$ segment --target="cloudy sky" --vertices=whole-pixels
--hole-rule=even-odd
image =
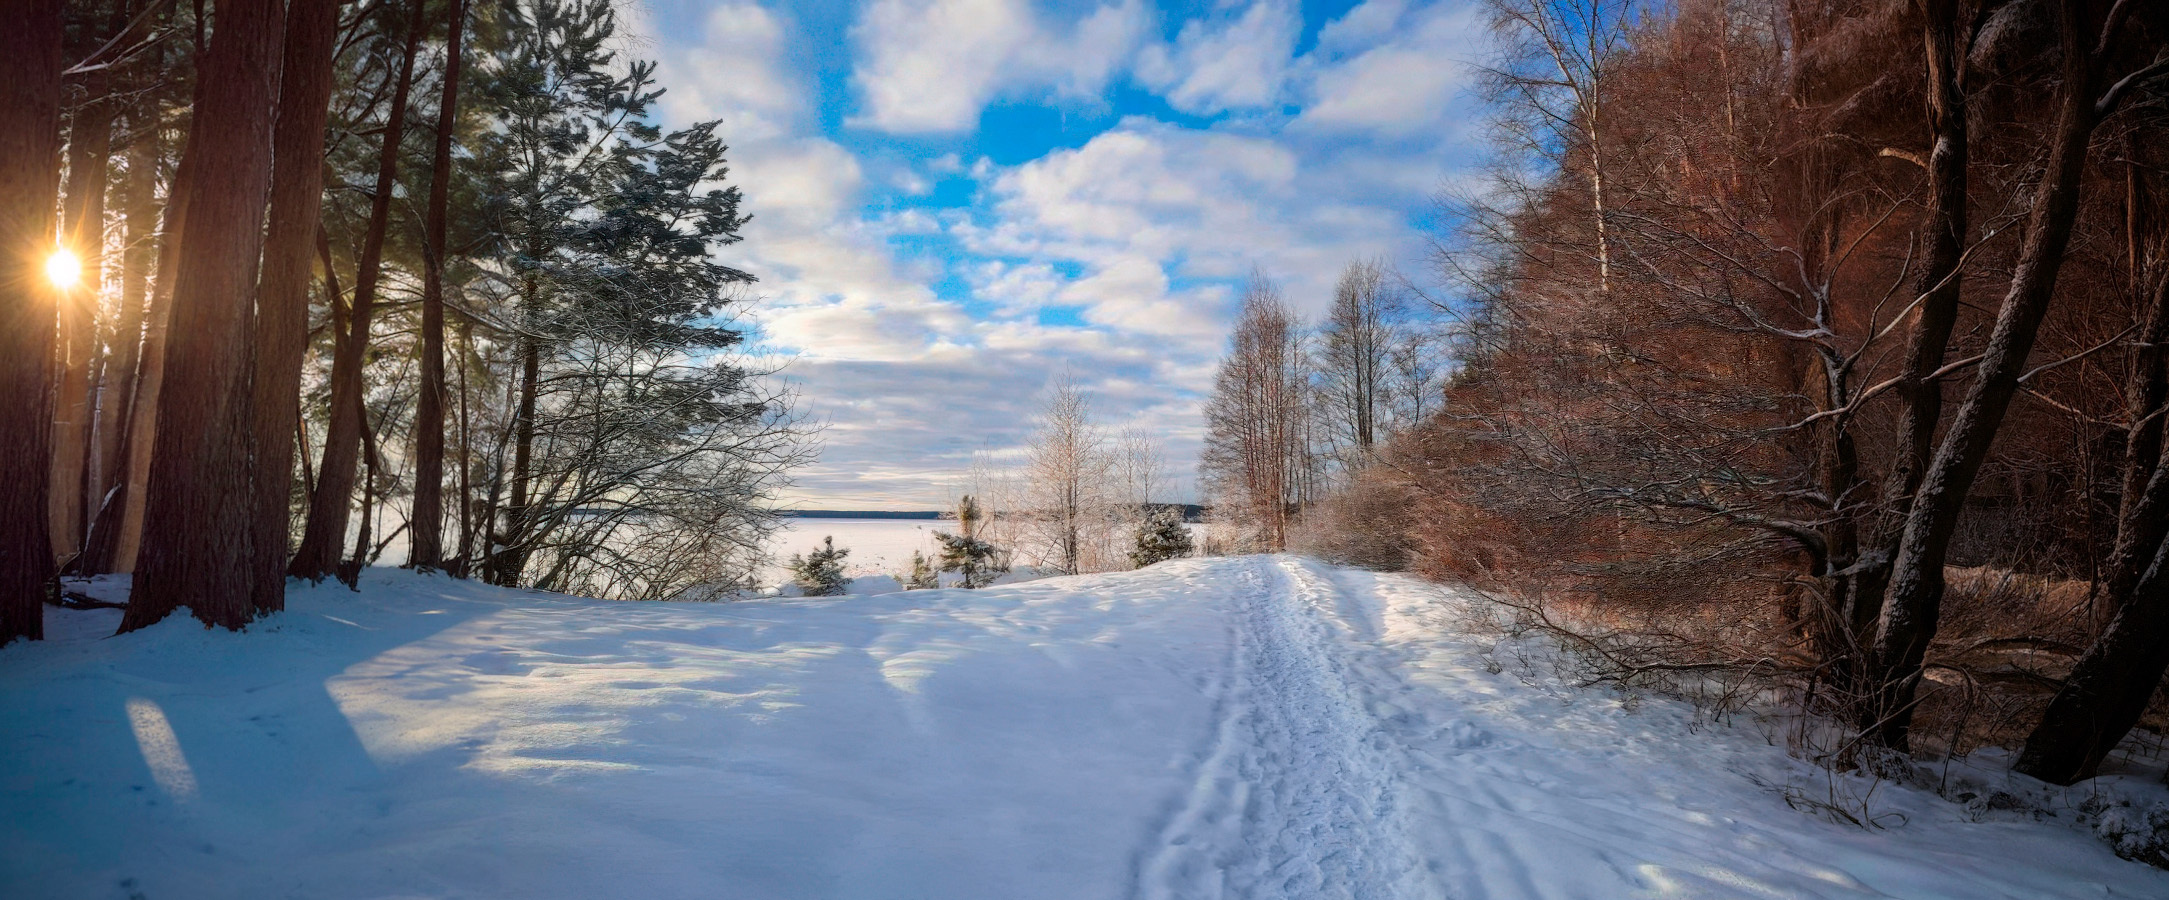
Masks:
[[[1467,2],[1153,3],[1146,0],[895,0],[788,2],[649,0],[632,23],[634,54],[658,60],[668,123],[718,119],[754,219],[729,261],[761,277],[755,317],[763,346],[784,355],[804,413],[826,425],[820,462],[799,473],[792,499],[813,508],[924,509],[948,504],[977,452],[1012,453],[1025,441],[1040,392],[1066,371],[1085,387],[1104,425],[1145,427],[1160,437],[1185,500],[1202,429],[1198,413],[1243,281],[1255,266],[1277,279],[1299,310],[1322,310],[1336,271],[1352,258],[1381,255],[1418,274],[1431,196],[1470,160],[1469,62],[1481,56],[1479,23]]]

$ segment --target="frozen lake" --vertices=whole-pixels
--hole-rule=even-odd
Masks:
[[[793,554],[804,554],[818,547],[824,535],[833,537],[837,546],[851,551],[845,562],[847,575],[854,577],[878,574],[893,575],[908,571],[913,551],[923,551],[931,558],[938,552],[934,532],[956,528],[952,520],[910,519],[791,518],[768,539],[769,563],[763,570],[762,583],[771,585],[789,581],[788,561]]]

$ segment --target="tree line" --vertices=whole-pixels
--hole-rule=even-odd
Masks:
[[[713,122],[666,130],[656,123],[654,65],[617,53],[618,15],[608,0],[28,0],[0,42],[0,243],[7,247],[0,289],[0,642],[41,636],[41,607],[62,592],[54,576],[134,575],[122,630],[144,627],[185,606],[204,623],[236,628],[283,605],[286,577],[355,579],[390,550],[415,569],[612,598],[690,597],[732,585],[759,555],[771,494],[808,450],[788,403],[739,347],[752,274],[722,262],[746,220]]]
[[[1497,162],[1483,186],[1440,198],[1450,222],[1432,257],[1455,321],[1453,371],[1440,411],[1398,435],[1322,510],[1401,510],[1355,522],[1416,570],[1494,587],[1601,659],[1609,677],[1715,678],[1728,671],[1776,679],[1800,707],[1850,730],[1825,756],[1842,765],[1870,764],[1877,749],[1955,752],[1985,741],[2020,745],[2018,771],[2064,785],[2090,776],[2143,717],[2161,723],[2160,685],[2169,662],[2169,367],[2169,7],[2123,0],[1683,0],[1490,0],[1491,27],[1504,51],[1488,65],[1485,98]]]
[[[1254,272],[1244,290],[1227,355],[1220,362],[1204,409],[1207,431],[1199,462],[1200,485],[1212,514],[1207,546],[1215,552],[1280,552],[1299,547],[1362,564],[1392,564],[1390,548],[1351,538],[1376,532],[1342,520],[1343,506],[1323,502],[1346,492],[1355,477],[1375,463],[1377,453],[1395,438],[1439,412],[1442,385],[1453,364],[1445,352],[1450,339],[1422,292],[1379,259],[1351,261],[1339,275],[1324,317],[1314,325],[1303,322],[1279,287],[1264,271]]]

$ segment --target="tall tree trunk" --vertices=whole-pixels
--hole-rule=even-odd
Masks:
[[[290,537],[289,514],[302,367],[307,347],[309,295],[322,194],[323,157],[333,77],[333,54],[339,15],[340,0],[293,0],[287,12],[278,113],[273,139],[274,167],[263,269],[257,292],[251,428],[256,457],[252,492],[255,502],[253,547],[253,609],[259,614],[283,609],[286,553]]]
[[[1968,394],[1924,475],[1908,514],[1874,648],[1879,686],[1876,738],[1887,747],[1905,748],[1922,662],[1937,625],[1949,543],[1971,487],[2003,422],[2049,305],[2077,213],[2079,184],[2096,118],[2092,87],[2092,57],[2085,47],[2079,0],[2062,0],[2064,92],[2046,170],[2037,188],[2020,257]]]
[[[185,605],[204,623],[238,629],[253,618],[249,546],[252,542],[249,353],[254,293],[264,241],[263,223],[271,180],[271,137],[279,72],[283,15],[279,0],[225,0],[200,71],[187,155],[208,161],[186,193],[173,199],[187,206],[187,223],[174,284],[168,370],[148,485],[141,554],[121,632],[146,627]]]
[[[14,5],[9,26],[0,30],[0,246],[7,250],[0,254],[0,646],[18,638],[41,639],[43,599],[54,572],[49,529],[51,355],[55,333],[55,293],[41,267],[55,240],[54,203],[59,184],[62,11],[61,0],[23,0]]]
[[[105,199],[114,112],[104,67],[87,73],[82,84],[86,97],[75,113],[67,146],[68,169],[61,236],[62,244],[74,253],[81,264],[81,284],[64,294],[58,308],[60,374],[55,412],[50,495],[52,549],[58,559],[69,560],[80,552],[84,535],[86,466],[94,416],[91,398],[103,270]]]
[[[1897,457],[1884,485],[1885,519],[1868,524],[1872,531],[1862,545],[1866,551],[1885,555],[1884,563],[1861,566],[1847,584],[1841,605],[1852,641],[1870,642],[1881,616],[1901,527],[1931,460],[1943,406],[1942,384],[1930,377],[1942,365],[1956,321],[1962,286],[1961,266],[1968,229],[1968,176],[1969,146],[1963,78],[1967,29],[1961,24],[1958,0],[1927,0],[1923,33],[1931,148],[1928,160],[1929,200],[1923,223],[1928,242],[1925,264],[1916,283],[1917,303],[1898,393],[1903,401]],[[1853,711],[1862,726],[1875,725],[1885,714],[1872,701]],[[1861,667],[1848,664],[1838,687],[1849,694],[1861,689],[1852,676],[1864,674]]]
[[[425,278],[422,315],[421,382],[416,411],[416,476],[409,565],[426,570],[442,566],[442,499],[445,408],[443,273],[447,236],[447,214],[453,134],[457,123],[457,106],[465,12],[465,0],[450,0],[447,10],[447,50],[440,98],[424,246]]]
[[[1957,316],[1962,284],[1961,264],[1968,228],[1968,180],[1969,140],[1963,82],[1965,29],[1960,25],[1958,0],[1928,0],[1925,33],[1928,84],[1928,111],[1933,143],[1928,161],[1929,201],[1924,224],[1929,243],[1924,267],[1917,283],[1918,301],[1905,368],[1898,390],[1906,401],[1901,420],[1900,454],[1888,488],[1889,498],[1907,508],[1930,463],[1943,405],[1941,385],[1929,379],[1943,361]]]
[[[336,347],[330,380],[329,419],[317,485],[300,542],[288,571],[296,577],[318,579],[338,573],[339,559],[346,532],[362,435],[362,372],[392,197],[395,187],[400,146],[403,139],[414,63],[424,24],[424,0],[411,0],[402,60],[383,137],[369,221],[357,267],[356,287],[346,339]]]

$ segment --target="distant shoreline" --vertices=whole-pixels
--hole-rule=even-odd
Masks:
[[[789,518],[834,519],[889,519],[912,520],[938,520],[945,517],[942,511],[863,511],[841,510],[783,510],[777,512],[778,517]]]

